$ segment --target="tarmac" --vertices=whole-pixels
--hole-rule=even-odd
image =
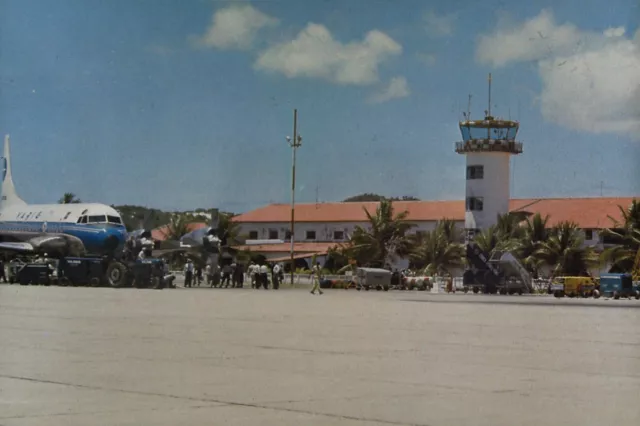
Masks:
[[[210,289],[206,288],[153,290],[45,287],[1,285],[0,294],[0,426],[68,425],[427,425],[431,426],[484,425],[640,425],[640,300],[586,300],[528,296],[443,295],[414,292],[358,292],[354,290],[328,290],[320,297],[303,290]]]

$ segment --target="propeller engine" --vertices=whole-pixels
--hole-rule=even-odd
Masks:
[[[149,210],[144,217],[139,223],[140,228],[128,233],[128,239],[126,244],[129,251],[131,253],[135,256],[142,250],[150,253],[159,244],[152,239],[152,234],[150,229],[151,219],[154,212],[153,210]]]
[[[198,229],[190,232],[184,235],[180,238],[180,244],[184,247],[203,247],[205,251],[212,254],[217,254],[221,252],[222,247],[226,246],[226,236],[218,236],[219,214],[217,209],[212,210],[212,214],[210,226]]]

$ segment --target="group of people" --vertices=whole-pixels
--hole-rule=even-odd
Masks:
[[[245,279],[245,266],[241,263],[225,263],[221,266],[208,264],[204,269],[195,265],[190,259],[184,265],[185,287],[199,286],[205,281],[207,286],[218,288],[243,288]],[[282,265],[275,263],[272,268],[265,262],[258,264],[251,261],[246,271],[252,287],[257,289],[261,288],[268,289],[271,285],[273,289],[278,289],[283,278],[284,278]]]
[[[207,265],[204,270],[204,275],[207,285],[213,288],[243,288],[245,279],[245,269],[242,263],[226,263],[222,266],[216,265]],[[262,262],[258,263],[251,261],[246,270],[246,274],[250,280],[251,288],[260,289],[260,288],[267,289],[270,287],[275,290],[279,289],[280,285],[284,278],[284,267],[279,263],[275,263],[271,266],[266,262]],[[200,286],[203,280],[203,271],[201,267],[196,267],[192,261],[188,260],[184,267],[185,281],[185,287]],[[312,268],[312,273],[313,287],[311,291],[312,294],[324,294],[320,289],[321,271],[320,263],[316,263]]]

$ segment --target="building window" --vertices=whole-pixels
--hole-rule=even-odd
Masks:
[[[250,240],[254,240],[258,239],[258,231],[257,231],[254,230],[249,232],[249,238]]]
[[[483,209],[483,197],[468,197],[466,200],[466,211],[482,211]]]
[[[483,179],[484,175],[484,166],[482,165],[474,165],[470,166],[467,166],[467,180],[476,179]]]
[[[589,241],[592,240],[593,240],[593,230],[591,229],[586,229],[585,232],[585,239]]]
[[[343,240],[344,238],[344,231],[334,231],[333,236],[334,240]]]
[[[309,240],[315,240],[316,238],[316,231],[306,231],[306,239]]]
[[[274,240],[274,239],[278,239],[279,236],[278,231],[277,229],[269,229],[269,239]]]
[[[290,241],[291,239],[291,231],[289,230],[288,229],[285,233],[285,239],[286,241]]]

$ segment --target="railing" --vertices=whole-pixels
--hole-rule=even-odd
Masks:
[[[517,142],[505,140],[495,140],[491,139],[479,140],[474,139],[474,140],[459,142],[455,142],[455,149],[457,153],[476,152],[506,152],[515,154],[519,154],[523,152],[523,145],[521,142]]]

